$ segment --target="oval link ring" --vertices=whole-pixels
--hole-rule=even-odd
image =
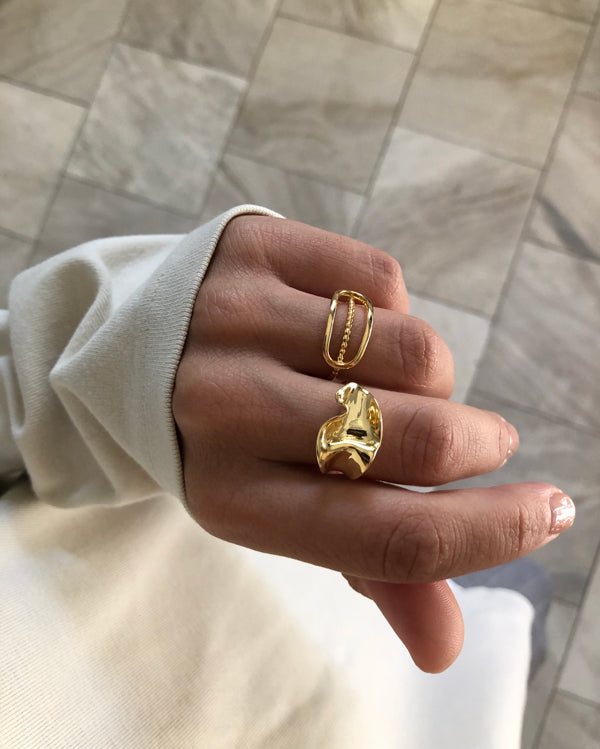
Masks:
[[[358,364],[364,354],[371,335],[373,324],[373,307],[371,302],[363,295],[357,292],[349,290],[338,290],[333,295],[330,307],[322,349],[326,363],[334,370],[332,379],[336,377],[340,369],[348,369]],[[348,343],[353,322],[355,301],[362,303],[365,307],[367,315],[365,330],[358,351],[351,361],[344,362],[343,357]],[[344,336],[338,357],[334,361],[329,352],[335,315],[339,299],[342,295],[348,297],[348,314]]]

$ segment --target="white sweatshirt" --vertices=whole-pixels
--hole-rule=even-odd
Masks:
[[[467,642],[457,664],[440,677],[421,675],[372,603],[355,594],[335,572],[239,548],[210,536],[188,515],[171,399],[176,373],[197,293],[223,228],[232,217],[244,213],[278,214],[255,205],[234,208],[187,235],[134,236],[96,240],[56,255],[18,275],[10,285],[8,310],[0,310],[0,534],[0,748],[15,749],[105,747],[236,749],[444,747],[518,749],[529,659],[530,604],[515,592],[456,588],[466,618]]]

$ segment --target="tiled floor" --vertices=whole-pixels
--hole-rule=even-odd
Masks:
[[[241,202],[258,202],[291,217],[376,244],[401,260],[415,313],[430,321],[450,344],[456,358],[457,399],[502,412],[521,432],[521,449],[501,471],[470,483],[487,484],[539,479],[552,481],[573,495],[579,510],[574,529],[533,556],[553,574],[555,596],[549,616],[549,656],[531,684],[523,734],[523,749],[592,748],[600,744],[600,377],[600,37],[598,0],[395,0],[372,2],[304,0],[174,0],[168,4],[139,0],[6,0],[0,6],[0,303],[5,304],[10,279],[27,266],[90,238],[121,234],[186,232],[199,222]]]

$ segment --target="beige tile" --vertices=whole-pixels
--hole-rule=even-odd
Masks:
[[[235,205],[245,203],[253,203],[266,206],[282,214],[287,218],[300,221],[327,230],[349,235],[364,199],[361,195],[259,163],[228,153],[224,158],[217,173],[202,213],[202,221],[207,220]]]
[[[559,684],[560,688],[580,697],[600,703],[600,562],[596,564],[577,625],[574,639],[571,644],[567,660]]]
[[[560,692],[556,692],[537,749],[597,749],[600,741],[600,706],[588,705]]]
[[[431,29],[400,120],[401,124],[538,166],[543,164],[589,30],[584,24],[496,0],[443,0]]]
[[[0,73],[13,79],[65,95],[89,101],[94,93],[112,46],[112,40],[120,24],[127,0],[16,0],[6,0],[0,4]]]
[[[529,685],[523,723],[522,740],[521,749],[534,749],[535,741],[542,724],[548,702],[551,698],[554,684],[577,613],[577,607],[553,600],[550,606],[546,623],[547,645],[547,651],[545,660]]]
[[[489,330],[489,320],[484,318],[419,296],[415,294],[410,294],[410,314],[424,320],[434,327],[437,332],[448,346],[454,359],[455,385],[452,400],[458,402],[464,401],[476,370],[477,364],[482,353]]]
[[[595,30],[578,85],[578,91],[600,97],[600,24],[597,24]]]
[[[361,192],[367,187],[412,59],[411,54],[323,29],[282,18],[275,23],[232,136],[231,143],[236,153],[337,185],[346,190]]]
[[[561,252],[526,244],[520,255],[475,380],[475,387],[521,406],[530,407],[572,423],[596,430],[600,429],[600,390],[598,386],[598,363],[600,359],[600,337],[597,330],[600,317],[600,264],[570,256]]]
[[[163,3],[152,0],[131,0],[121,37],[127,42],[187,61],[200,63],[245,77],[276,5],[276,0],[202,0],[173,0]]]
[[[8,291],[11,283],[15,276],[27,267],[28,260],[31,250],[31,243],[8,236],[0,233],[0,309],[6,309],[8,304]]]
[[[176,215],[164,210],[81,182],[67,177],[62,181],[30,263],[36,264],[55,254],[95,238],[141,234],[167,234],[186,233],[194,229],[199,223],[193,219]]]
[[[351,2],[347,0],[330,0],[326,2],[319,0],[283,0],[281,12],[309,22],[335,28],[343,32],[411,50],[416,50],[435,0],[386,0],[382,2]]]
[[[542,481],[555,485],[572,497],[576,505],[577,515],[574,525],[555,540],[534,552],[531,557],[551,574],[555,596],[568,603],[580,604],[598,546],[598,529],[600,525],[600,498],[597,488],[600,483],[600,466],[597,457],[600,453],[600,436],[592,435],[548,418],[507,405],[497,397],[472,389],[467,400],[469,405],[499,413],[517,428],[520,438],[520,448],[503,467],[491,473],[448,485],[471,487],[490,486],[532,481]]]
[[[154,53],[117,45],[68,168],[68,174],[95,181],[109,188],[118,188],[134,195],[142,196],[166,207],[191,213],[199,212],[245,84],[241,79],[213,70],[165,58]]]
[[[0,81],[0,184],[0,226],[28,237],[35,237],[76,133],[84,113],[84,108]]]
[[[531,237],[556,244],[587,257],[600,258],[600,100],[594,100],[580,96],[574,96],[570,110],[545,182],[542,193],[536,204],[529,233]]]
[[[539,175],[538,171],[401,128],[396,128],[376,181],[373,194],[358,232],[359,238],[389,252],[401,263],[409,289],[490,315],[494,312]]]
[[[511,2],[550,13],[553,13],[588,22],[592,20],[597,3],[597,0],[509,0]]]

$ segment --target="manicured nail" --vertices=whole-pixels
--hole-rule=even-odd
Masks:
[[[507,453],[507,458],[513,455],[517,448],[519,441],[518,433],[515,427],[511,423],[507,421],[506,423],[509,433],[509,445]]]
[[[549,501],[551,512],[551,524],[549,532],[551,536],[562,532],[571,526],[575,518],[575,506],[572,500],[567,496],[559,492],[550,496]]]
[[[516,451],[519,441],[518,433],[515,427],[503,417],[500,418],[505,422],[509,435],[509,444],[504,462],[502,465],[503,467],[508,460]]]

